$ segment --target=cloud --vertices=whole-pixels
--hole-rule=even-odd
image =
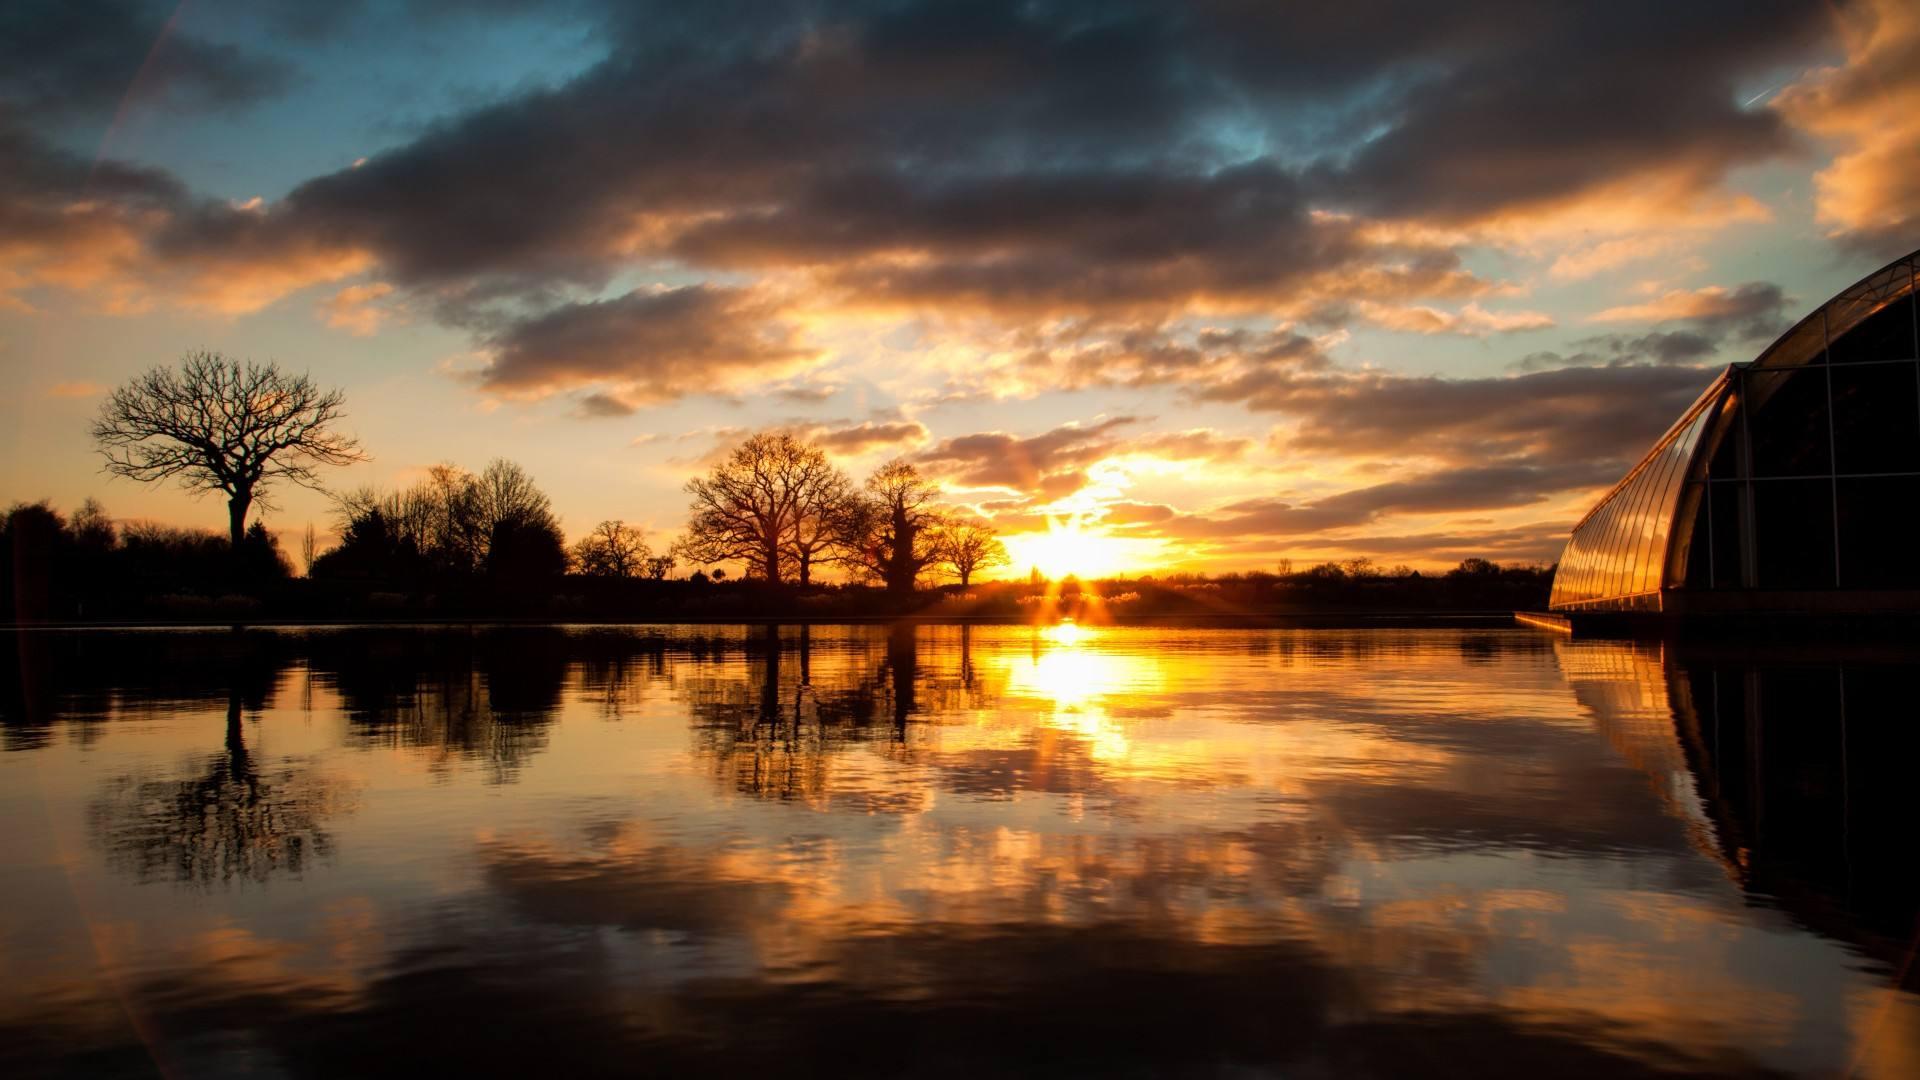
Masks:
[[[356,336],[369,336],[375,333],[381,323],[392,316],[392,310],[376,303],[393,293],[393,286],[385,281],[345,287],[319,306],[323,320],[330,327],[344,330]]]
[[[1472,337],[1545,329],[1557,324],[1547,313],[1533,311],[1491,312],[1471,302],[1455,313],[1424,306],[1399,307],[1363,300],[1354,305],[1356,311],[1369,322],[1388,330],[1428,335],[1449,334]]]
[[[1676,10],[1563,7],[1495,18],[1491,9],[1463,8],[1428,34],[1459,34],[1422,51],[1422,70],[1411,71],[1377,112],[1384,130],[1339,166],[1323,166],[1316,172],[1329,199],[1373,215],[1467,223],[1554,210],[1630,185],[1652,193],[1673,217],[1713,194],[1729,169],[1792,152],[1792,133],[1777,115],[1740,110],[1731,89],[1737,76],[1800,54],[1823,38],[1827,27],[1818,7],[1781,1],[1757,4],[1699,4]]]
[[[1086,467],[1122,451],[1127,443],[1115,434],[1120,429],[1141,423],[1140,417],[1118,415],[1086,427],[1073,422],[1034,436],[1023,437],[1001,432],[978,433],[945,439],[915,456],[915,460],[933,474],[962,487],[1005,489],[1055,499],[1076,491],[1087,482]]]
[[[754,434],[787,434],[802,442],[818,446],[834,457],[855,458],[881,451],[897,451],[924,444],[932,436],[926,426],[916,421],[905,420],[827,421],[792,420],[788,422],[756,428],[729,426],[704,429],[679,435],[675,441],[683,443],[700,440],[710,440],[705,449],[690,457],[668,458],[670,464],[706,470],[723,460],[741,442]],[[659,436],[645,437],[645,442],[659,441]],[[645,445],[640,439],[632,445]]]
[[[1711,374],[1696,368],[1648,366],[1562,368],[1507,377],[1451,379],[1370,372],[1236,381],[1202,389],[1202,399],[1241,402],[1255,410],[1285,413],[1296,425],[1280,446],[1287,452],[1376,459],[1414,456],[1467,464],[1519,458],[1542,466],[1608,460],[1623,468],[1637,457],[1710,382]]]
[[[1246,5],[1080,10],[1074,5],[908,3],[877,9],[835,2],[742,22],[664,11],[603,23],[608,58],[563,85],[536,89],[455,116],[356,167],[313,178],[253,216],[200,213],[167,232],[172,251],[206,253],[255,242],[369,258],[383,280],[431,292],[462,318],[497,299],[603,289],[623,267],[668,261],[707,272],[796,276],[822,305],[901,311],[985,312],[1011,321],[1067,314],[1164,318],[1198,311],[1279,312],[1359,299],[1419,312],[1415,302],[1471,299],[1491,287],[1460,260],[1461,236],[1377,222],[1487,225],[1600,193],[1650,189],[1689,213],[1718,192],[1727,169],[1790,152],[1790,132],[1776,115],[1735,108],[1731,83],[1819,45],[1825,24],[1801,5],[1706,3],[1681,12],[1571,6],[1515,14],[1497,4],[1381,11],[1361,24],[1342,12],[1294,13],[1282,20]],[[1539,325],[1538,316],[1470,309],[1425,318],[1454,332],[1485,333]]]
[[[842,456],[856,456],[877,450],[925,443],[931,436],[926,426],[916,421],[876,422],[868,421],[856,425],[837,427],[830,426],[810,429],[804,434],[807,439],[834,454]]]
[[[92,397],[101,394],[107,389],[105,385],[91,381],[82,380],[58,382],[50,386],[47,391],[48,397],[71,399]]]
[[[784,323],[779,306],[755,291],[701,285],[658,291],[635,291],[614,299],[565,305],[509,324],[489,338],[492,360],[478,375],[482,387],[505,394],[537,397],[583,387],[613,388],[622,403],[666,400],[694,392],[719,390],[740,377],[782,375],[810,361],[818,354],[799,343],[797,332]]]
[[[784,401],[800,404],[811,404],[824,402],[834,396],[840,389],[837,385],[829,384],[807,385],[802,384],[777,388],[771,391],[772,396]]]
[[[1177,516],[1178,511],[1170,505],[1158,503],[1146,503],[1131,501],[1116,501],[1103,505],[1101,523],[1110,528],[1124,528],[1130,526],[1153,525],[1168,521]]]
[[[1389,515],[1454,513],[1519,507],[1542,503],[1551,493],[1596,487],[1618,480],[1618,468],[1604,461],[1542,466],[1514,463],[1444,469],[1340,493],[1302,504],[1268,498],[1241,501],[1204,515],[1187,515],[1161,528],[1164,534],[1191,537],[1300,537],[1365,526]]]
[[[1556,280],[1571,281],[1583,280],[1631,263],[1673,253],[1681,244],[1683,239],[1668,232],[1611,239],[1560,253],[1548,269],[1549,276]]]
[[[1126,441],[1124,453],[1152,456],[1171,461],[1227,461],[1241,458],[1256,445],[1253,439],[1236,436],[1224,436],[1208,428],[1197,428],[1184,431],[1140,436]]]
[[[177,179],[162,171],[110,161],[88,162],[20,126],[11,126],[0,109],[0,300],[16,307],[31,307],[21,295],[44,289],[66,290],[89,298],[97,310],[118,314],[147,311],[162,304],[222,315],[252,312],[296,289],[361,273],[370,265],[371,255],[317,235],[275,233],[267,223],[269,215],[257,207],[196,200]]]
[[[1844,241],[1891,257],[1912,250],[1920,238],[1920,175],[1913,166],[1920,157],[1920,13],[1902,0],[1867,0],[1833,14],[1841,25],[1846,63],[1818,69],[1776,97],[1772,107],[1796,125],[1839,146],[1841,151],[1815,177],[1816,215]]]
[[[282,91],[289,83],[287,71],[273,61],[181,31],[161,7],[123,0],[79,4],[60,0],[16,0],[0,8],[0,99],[34,122],[77,118],[95,119],[132,104],[181,109],[225,108],[248,104]]]
[[[1730,290],[1721,286],[1709,286],[1692,290],[1671,290],[1654,299],[1640,303],[1607,308],[1588,317],[1589,322],[1636,322],[1655,323],[1685,320],[1709,331],[1719,333],[1732,332],[1743,338],[1769,337],[1783,328],[1787,299],[1778,285],[1765,282],[1750,282]]]

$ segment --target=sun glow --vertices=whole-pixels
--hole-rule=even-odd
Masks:
[[[1135,567],[1138,561],[1129,550],[1134,544],[1097,527],[1089,527],[1076,517],[1065,522],[1050,519],[1048,532],[1006,535],[1003,539],[1009,554],[1008,571],[1020,575],[1033,568],[1049,578],[1059,578],[1070,574],[1085,578],[1109,576]]]

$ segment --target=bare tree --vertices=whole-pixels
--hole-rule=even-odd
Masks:
[[[306,576],[311,576],[313,565],[317,556],[317,537],[312,523],[308,522],[305,527],[301,543],[301,551],[303,570]]]
[[[974,572],[993,566],[1005,565],[1009,560],[1005,547],[991,526],[980,521],[950,521],[937,530],[935,545],[938,560],[957,577],[961,586],[967,587]]]
[[[318,466],[343,466],[368,459],[354,439],[333,430],[343,415],[343,395],[339,390],[322,391],[306,375],[284,372],[276,365],[231,360],[213,352],[188,353],[178,370],[158,366],[112,392],[91,431],[111,474],[148,482],[177,478],[191,492],[224,492],[228,501],[231,543],[237,552],[242,543],[248,512],[257,500],[264,505],[273,484],[283,481],[321,491]]]
[[[866,496],[852,515],[844,540],[850,559],[883,581],[891,592],[911,592],[921,572],[938,558],[937,530],[944,520],[933,505],[939,493],[936,485],[921,475],[911,463],[899,458],[881,467],[865,482]]]
[[[336,496],[337,514],[342,537],[364,535],[376,517],[380,526],[372,530],[400,548],[411,548],[435,570],[457,574],[472,574],[488,566],[496,534],[557,534],[560,526],[547,497],[520,464],[497,458],[478,476],[448,462],[433,466],[424,480],[403,491],[387,493],[368,487]]]
[[[845,547],[841,542],[850,521],[849,510],[858,501],[852,482],[844,473],[830,465],[821,451],[809,448],[808,459],[797,472],[795,479],[792,520],[785,548],[801,586],[811,585],[812,569],[818,563],[836,558]]]
[[[665,580],[671,576],[676,564],[676,558],[670,554],[649,557],[645,562],[642,575],[648,580],[657,581]]]
[[[480,534],[486,536],[501,524],[522,525],[528,524],[543,525],[555,522],[550,501],[522,466],[505,458],[495,458],[473,482],[472,496],[476,503]]]
[[[646,573],[653,558],[640,530],[617,520],[600,521],[589,535],[574,545],[571,555],[577,572],[588,576],[624,578],[638,577]]]
[[[747,439],[705,477],[689,482],[686,489],[693,497],[688,528],[676,552],[687,561],[700,564],[733,561],[746,563],[750,575],[778,584],[790,565],[807,581],[813,567],[834,539],[829,522],[830,507],[850,490],[850,485],[826,459],[824,452],[785,434],[761,434]]]

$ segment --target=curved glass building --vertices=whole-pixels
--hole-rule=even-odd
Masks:
[[[1855,283],[1801,321],[1752,361],[1723,370],[1645,455],[1575,526],[1557,568],[1549,605],[1555,612],[1692,612],[1787,611],[1832,612],[1920,611],[1920,323],[1915,290],[1918,251]]]

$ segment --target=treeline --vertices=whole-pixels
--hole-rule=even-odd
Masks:
[[[747,439],[706,475],[686,486],[693,499],[685,535],[675,549],[682,558],[701,565],[735,561],[745,566],[749,577],[775,586],[790,581],[809,587],[818,569],[831,566],[852,582],[881,585],[896,595],[911,594],[933,570],[946,569],[964,588],[978,570],[1006,563],[1006,552],[989,525],[939,507],[939,488],[907,461],[897,459],[878,468],[859,488],[818,448],[786,434],[763,434]]]
[[[675,573],[672,555],[652,555],[637,530],[609,521],[567,550],[547,502],[512,463],[497,463],[477,476],[437,471],[418,489],[388,494],[356,492],[341,499],[347,540],[326,554],[301,553],[311,572],[300,578],[273,535],[257,522],[248,529],[237,554],[224,534],[136,523],[117,525],[91,500],[68,518],[46,504],[15,505],[0,525],[0,604],[19,621],[489,618],[644,620],[873,617],[905,614],[1021,620],[1284,614],[1288,612],[1502,610],[1543,607],[1551,581],[1552,568],[1468,560],[1443,575],[1376,567],[1365,559],[1278,572],[1149,575],[1082,581],[1073,578],[957,583],[899,593],[869,578],[835,583],[728,579],[718,572]]]
[[[817,447],[780,433],[750,437],[686,489],[692,501],[681,539],[657,553],[639,530],[619,520],[601,521],[570,548],[548,497],[520,465],[497,459],[477,473],[443,463],[404,491],[362,489],[335,496],[338,545],[322,553],[310,524],[299,546],[304,576],[296,577],[276,538],[248,515],[278,483],[321,489],[320,469],[368,460],[355,439],[338,430],[345,398],[279,366],[196,352],[136,377],[110,393],[90,431],[109,474],[147,483],[169,482],[227,499],[229,534],[115,522],[91,499],[69,519],[47,504],[16,505],[0,525],[0,609],[16,620],[437,617],[628,618],[824,618],[918,613],[1004,617],[1251,612],[1314,605],[1331,608],[1528,607],[1544,604],[1551,573],[1538,568],[1506,569],[1470,560],[1438,583],[1413,572],[1379,571],[1363,560],[1277,574],[1190,579],[975,583],[975,574],[1009,561],[991,523],[942,503],[940,488],[904,459],[889,462],[857,484]]]
[[[98,503],[90,499],[68,519],[46,503],[15,505],[0,522],[0,609],[17,621],[72,620],[139,617],[191,619],[218,614],[249,615],[263,610],[262,597],[272,597],[293,573],[275,538],[258,521],[244,531],[237,549],[228,536],[208,530],[183,529],[141,522],[117,526]]]

